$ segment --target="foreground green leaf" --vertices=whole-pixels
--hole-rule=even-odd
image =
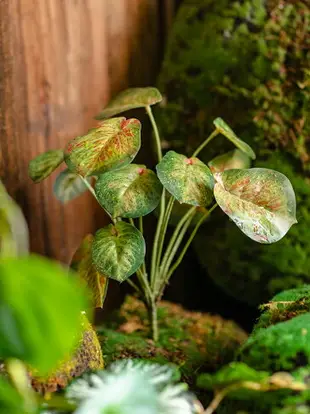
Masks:
[[[54,186],[54,193],[57,199],[64,204],[72,200],[87,191],[87,188],[80,176],[72,172],[68,168],[61,172],[60,172],[55,181]],[[90,182],[91,178],[87,177],[88,182]]]
[[[180,203],[185,203],[196,206],[207,206],[211,203],[213,196],[213,191],[214,181],[211,172],[207,166],[196,157],[189,158],[170,150],[162,159],[156,168],[158,177],[163,185]]]
[[[0,257],[6,257],[23,255],[28,253],[29,249],[29,242],[28,227],[22,211],[12,198],[10,197],[0,180]]]
[[[255,168],[244,170],[228,170],[214,175],[216,182],[214,189],[214,194],[217,202],[221,208],[247,236],[256,241],[262,243],[274,243],[282,238],[296,221],[296,201],[294,191],[290,182],[287,177],[277,171],[261,168]]]
[[[134,218],[146,215],[155,209],[159,203],[162,190],[162,186],[155,173],[142,165],[133,164],[116,171],[112,171],[101,175],[96,183],[95,188],[96,195],[100,204],[114,217]]]
[[[96,175],[104,172],[122,167],[132,162],[140,148],[141,142],[141,123],[136,119],[127,119],[123,117],[119,117],[102,121],[99,127],[90,130],[86,135],[77,137],[69,142],[65,151],[65,161],[71,171],[82,176]]]
[[[26,411],[23,408],[24,402],[21,396],[18,392],[8,381],[3,378],[0,378],[0,413],[5,414],[25,414]]]
[[[246,143],[239,138],[237,136],[234,132],[226,123],[222,118],[216,118],[213,122],[217,130],[223,135],[227,138],[238,148],[246,154],[253,160],[257,157],[256,156],[252,148]]]
[[[93,235],[89,234],[83,240],[81,244],[75,253],[72,259],[71,264],[71,268],[76,271],[80,279],[85,282],[91,295],[91,301],[93,307],[102,308],[106,296],[108,285],[108,278],[96,270],[92,262],[92,244],[94,239]]]
[[[93,262],[98,271],[117,281],[122,282],[134,273],[136,272],[143,262],[145,254],[145,242],[141,233],[132,225],[124,222],[119,222],[114,225],[111,224],[97,231],[93,244],[92,253]]]
[[[64,154],[63,150],[50,150],[39,155],[32,160],[31,160],[29,164],[28,171],[30,177],[36,184],[42,181],[50,175],[64,160]]]
[[[251,162],[249,156],[239,149],[235,149],[222,155],[217,156],[208,163],[208,165],[212,173],[222,172],[226,170],[233,169],[245,169],[250,168]]]
[[[0,359],[16,358],[26,362],[41,375],[49,374],[73,349],[80,338],[81,325],[80,321],[81,313],[87,306],[84,293],[79,285],[73,278],[69,278],[67,274],[60,266],[38,256],[30,256],[22,258],[6,259],[0,261]]]
[[[153,105],[161,101],[162,97],[160,93],[157,88],[151,87],[146,87],[142,88],[130,88],[120,93],[115,97],[109,103],[95,119],[101,119],[108,118],[131,109],[139,108],[148,106]]]

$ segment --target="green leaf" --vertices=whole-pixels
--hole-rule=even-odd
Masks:
[[[98,127],[90,130],[86,135],[77,137],[69,142],[65,151],[65,161],[71,171],[82,176],[96,175],[111,170],[117,169],[125,166],[132,162],[140,148],[141,142],[141,123],[136,119],[127,119],[122,117],[105,120]]]
[[[234,132],[226,123],[222,118],[216,118],[213,122],[217,130],[223,135],[227,138],[238,148],[246,154],[253,160],[257,157],[256,156],[252,148],[246,143],[239,138],[237,136]]]
[[[163,185],[180,203],[185,203],[196,206],[207,206],[211,203],[213,196],[213,190],[214,182],[213,177],[208,167],[196,157],[189,158],[170,150],[162,159],[156,168],[158,177]]]
[[[36,184],[42,181],[50,175],[64,160],[64,154],[63,150],[50,150],[39,155],[32,160],[31,160],[29,164],[28,171],[30,177]]]
[[[131,109],[139,108],[153,105],[161,101],[162,97],[160,93],[157,88],[151,87],[146,87],[142,88],[131,88],[121,92],[114,98],[110,102],[95,119],[101,119],[108,118]]]
[[[24,414],[25,412],[23,409],[24,402],[21,396],[18,392],[8,381],[3,378],[0,378],[0,413],[7,414]]]
[[[55,181],[54,186],[54,193],[57,199],[65,204],[70,201],[84,193],[88,189],[80,176],[72,172],[68,168],[61,172],[60,172]],[[88,182],[90,182],[92,178],[87,177]]]
[[[228,170],[214,175],[216,182],[214,189],[214,194],[217,202],[221,208],[247,236],[256,241],[262,243],[274,243],[282,238],[296,221],[296,201],[294,191],[290,182],[287,177],[277,171],[261,168],[255,168],[244,170]]]
[[[232,363],[222,368],[214,374],[202,374],[198,377],[197,382],[197,386],[201,388],[207,389],[220,388],[225,388],[230,385],[235,383],[247,381],[256,382],[261,382],[269,377],[269,373],[264,371],[258,371],[241,362],[232,362]]]
[[[222,155],[217,156],[208,163],[210,169],[213,174],[219,172],[231,169],[245,169],[250,168],[251,162],[249,156],[239,149],[235,149]]]
[[[38,256],[28,256],[23,258],[5,259],[0,261],[0,359],[16,358],[26,362],[41,375],[47,375],[72,351],[80,339],[81,331],[81,313],[87,306],[85,294],[80,285],[74,278],[69,278],[67,273],[60,266]]]
[[[111,224],[97,231],[93,244],[92,253],[93,262],[98,271],[117,281],[122,282],[134,273],[136,272],[143,262],[145,254],[145,242],[141,233],[132,225],[124,222],[118,222],[114,225]]]
[[[0,257],[7,257],[28,254],[29,250],[29,242],[28,227],[22,211],[12,198],[8,194],[0,180]]]
[[[155,173],[142,165],[132,164],[119,170],[106,173],[100,176],[95,186],[95,192],[99,202],[113,217],[119,217],[134,218],[147,215],[156,208],[160,201],[162,190],[162,186]]]
[[[106,295],[108,287],[108,278],[102,274],[97,271],[94,266],[92,260],[92,244],[94,239],[93,235],[89,234],[83,240],[81,244],[75,253],[72,259],[71,264],[71,268],[76,271],[80,279],[85,282],[91,295],[91,302],[93,307],[102,308]]]

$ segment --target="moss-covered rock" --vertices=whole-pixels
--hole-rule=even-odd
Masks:
[[[307,121],[310,101],[309,95],[310,81],[309,61],[310,9],[309,4],[302,0],[185,0],[180,9],[171,34],[159,82],[159,86],[166,98],[165,105],[158,113],[162,135],[167,142],[166,146],[181,147],[190,153],[197,144],[204,139],[212,126],[212,120],[218,116],[223,117],[246,140],[255,141],[259,147],[271,151],[277,148],[285,148],[304,168],[309,169],[309,155],[310,125]]]
[[[66,361],[61,363],[59,368],[55,372],[47,378],[38,378],[32,370],[31,375],[31,380],[33,388],[37,391],[43,394],[47,394],[53,392],[63,389],[73,378],[81,376],[85,371],[92,370],[102,369],[104,365],[101,348],[98,338],[94,329],[88,319],[83,313],[81,320],[83,333],[73,356]]]
[[[214,215],[199,232],[194,241],[194,246],[199,260],[210,276],[226,293],[240,300],[256,306],[266,301],[280,291],[310,283],[310,241],[308,229],[310,228],[310,180],[294,171],[291,160],[288,156],[275,152],[265,160],[256,162],[256,166],[278,170],[287,176],[291,181],[295,191],[297,200],[297,216],[298,224],[293,226],[282,240],[272,245],[263,245],[248,239],[221,211]]]
[[[247,337],[244,331],[233,322],[223,320],[221,317],[184,310],[181,306],[166,302],[161,303],[158,310],[159,324],[159,341],[155,344],[153,340],[149,339],[149,324],[144,304],[133,297],[128,297],[119,312],[99,331],[102,344],[104,359],[107,364],[122,358],[140,358],[162,363],[173,363],[179,366],[185,381],[192,384],[198,371],[213,371],[234,358],[234,354]]]

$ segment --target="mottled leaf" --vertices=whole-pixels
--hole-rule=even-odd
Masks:
[[[65,151],[65,161],[71,171],[83,176],[96,175],[111,170],[123,167],[132,162],[140,148],[141,142],[141,123],[136,119],[128,119],[121,117],[104,120],[98,127],[90,130],[86,135],[77,137],[69,142]]]
[[[50,150],[39,155],[32,160],[31,160],[29,164],[28,171],[30,177],[35,183],[39,183],[50,175],[64,160],[64,154],[63,150]]]
[[[0,180],[0,257],[11,257],[28,254],[29,250],[29,238],[28,227],[22,211],[12,198],[10,197]]]
[[[110,102],[95,119],[101,119],[108,118],[131,109],[139,108],[148,106],[153,105],[161,101],[162,97],[160,93],[156,88],[152,87],[146,87],[142,88],[131,88],[121,92],[114,98]]]
[[[253,160],[257,157],[256,156],[252,148],[246,143],[239,138],[237,136],[234,132],[226,123],[222,118],[216,118],[213,122],[217,130],[227,138],[238,148],[245,153]]]
[[[119,170],[108,172],[100,176],[95,186],[95,190],[99,203],[114,217],[119,217],[134,218],[146,215],[155,209],[159,203],[162,190],[162,186],[155,173],[142,165],[131,164]]]
[[[158,177],[165,188],[181,203],[185,203],[197,206],[206,206],[211,203],[213,196],[213,190],[214,182],[213,177],[208,167],[196,157],[189,158],[170,150],[162,159],[156,168]]]
[[[124,222],[118,222],[114,225],[111,224],[97,231],[93,244],[92,253],[93,262],[98,271],[117,281],[122,282],[134,273],[136,272],[143,262],[145,254],[145,242],[141,233],[132,225]]]
[[[274,243],[282,238],[296,221],[296,201],[294,191],[290,182],[287,177],[277,171],[261,168],[255,168],[244,170],[228,170],[214,175],[216,182],[214,189],[214,194],[217,202],[221,208],[247,236],[256,241],[262,243]]]
[[[59,174],[56,178],[54,185],[54,194],[58,200],[65,204],[70,201],[84,193],[88,189],[80,176],[72,172],[68,168],[63,171],[59,173]],[[86,179],[90,182],[92,178],[88,177]]]
[[[108,278],[102,274],[98,272],[93,264],[92,259],[92,244],[94,239],[93,235],[89,234],[83,240],[81,244],[75,253],[72,259],[71,264],[71,268],[76,271],[81,280],[85,282],[91,295],[91,302],[93,307],[102,308],[106,296],[108,285]]]
[[[228,365],[221,368],[220,370],[213,374],[202,374],[198,377],[197,382],[198,387],[206,389],[218,388],[224,388],[232,384],[245,381],[258,382],[265,380],[269,377],[269,373],[264,371],[258,371],[241,362],[233,362]]]
[[[8,258],[0,260],[0,357],[2,361],[11,358],[20,359],[28,364],[42,376],[49,374],[73,351],[80,339],[81,331],[81,314],[88,306],[85,296],[85,292],[73,277],[68,277],[68,273],[58,264],[37,256],[28,256],[20,258]]]
[[[213,174],[219,172],[231,169],[246,169],[250,167],[251,163],[249,156],[239,149],[235,149],[222,155],[217,156],[208,163],[210,169]]]

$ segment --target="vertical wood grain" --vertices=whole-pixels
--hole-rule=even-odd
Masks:
[[[38,154],[49,149],[63,148],[68,139],[85,132],[94,124],[93,117],[112,94],[129,85],[147,85],[153,82],[158,66],[158,51],[160,47],[158,11],[158,0],[0,0],[0,176],[10,193],[22,206],[30,227],[32,250],[68,262],[80,239],[88,232],[93,231],[106,219],[90,195],[86,194],[64,206],[53,197],[52,190],[55,174],[44,182],[34,185],[28,177],[27,170],[29,160]]]

